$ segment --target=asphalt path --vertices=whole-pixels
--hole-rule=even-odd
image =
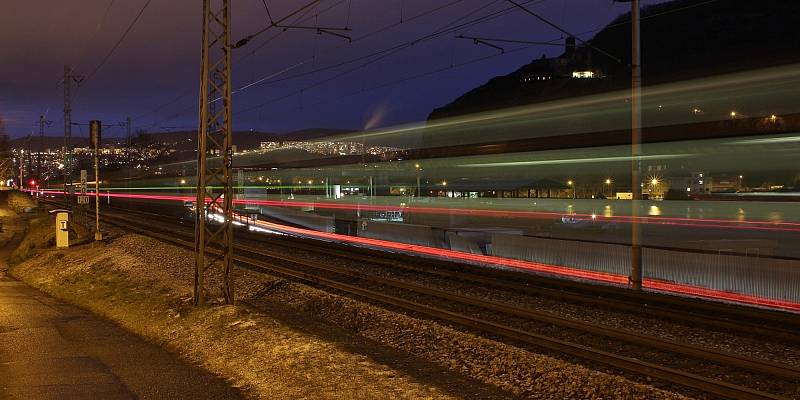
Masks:
[[[7,272],[7,259],[24,231],[24,221],[12,213],[11,217],[3,217],[4,229],[13,231],[13,238],[0,252],[0,399],[241,399],[243,395],[224,380],[184,361],[158,346],[154,345],[110,322],[93,314],[44,294],[9,276]],[[5,193],[1,193],[0,204],[5,207]]]

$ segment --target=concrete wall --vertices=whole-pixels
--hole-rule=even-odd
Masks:
[[[428,226],[400,223],[369,221],[361,219],[358,225],[358,236],[410,244],[420,245],[439,248],[443,248],[444,244],[443,240],[434,229]]]
[[[260,213],[292,224],[319,231],[328,232],[334,232],[335,221],[333,217],[321,216],[288,208],[260,206]]]

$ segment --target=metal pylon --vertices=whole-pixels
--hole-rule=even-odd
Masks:
[[[64,186],[64,201],[67,209],[71,208],[71,203],[69,193],[69,186],[72,182],[71,134],[72,127],[71,116],[71,89],[73,81],[75,78],[72,74],[72,70],[70,66],[64,66],[64,75],[63,79],[64,93],[64,135],[63,160],[64,170],[63,168]]]
[[[196,215],[195,228],[195,265],[194,304],[200,305],[205,303],[205,272],[219,262],[222,270],[222,291],[226,304],[232,304],[234,300],[231,272],[233,259],[232,184],[231,164],[232,160],[231,93],[230,0],[203,0],[203,19],[199,109]]]

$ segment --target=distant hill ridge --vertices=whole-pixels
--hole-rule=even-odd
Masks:
[[[712,75],[800,61],[800,32],[797,28],[800,1],[774,0],[678,0],[642,8],[641,26],[643,81],[645,85]],[[586,46],[576,46],[567,39],[564,53],[558,57],[537,59],[507,75],[494,77],[486,83],[463,94],[450,103],[434,110],[428,119],[434,119],[627,88],[630,84],[630,12],[618,17],[593,37],[589,43],[622,60],[616,61]],[[594,79],[572,77],[573,72],[593,73]]]

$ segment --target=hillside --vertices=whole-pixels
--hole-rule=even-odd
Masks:
[[[800,53],[796,51],[800,38],[800,33],[795,28],[800,9],[799,1],[773,0],[752,1],[748,0],[678,0],[643,8],[641,13],[642,57],[643,81],[645,85],[800,61]],[[617,61],[585,46],[574,47],[565,43],[565,52],[558,57],[536,59],[508,75],[491,78],[487,83],[464,94],[445,106],[435,109],[428,118],[434,119],[619,89],[629,87],[630,66],[630,13],[618,17],[591,39],[589,43],[622,60]],[[574,78],[573,73],[580,71],[592,72],[593,78]]]

